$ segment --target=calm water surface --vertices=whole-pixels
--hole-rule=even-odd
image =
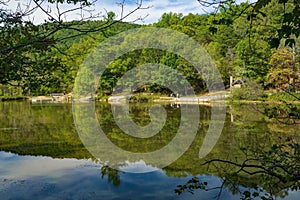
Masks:
[[[292,190],[291,184],[282,185],[271,181],[267,182],[259,176],[253,176],[245,173],[238,176],[231,175],[238,168],[227,163],[220,162],[209,165],[202,165],[206,160],[221,159],[241,164],[245,158],[245,148],[249,154],[262,151],[269,148],[275,143],[279,143],[287,138],[292,141],[299,142],[300,132],[300,126],[296,123],[291,123],[282,118],[272,119],[266,116],[265,111],[270,109],[265,106],[243,105],[232,105],[227,107],[225,124],[222,133],[211,152],[205,158],[199,159],[199,152],[211,121],[211,107],[207,106],[190,105],[191,110],[195,106],[199,107],[200,113],[199,128],[194,140],[186,152],[169,166],[150,173],[125,173],[108,167],[98,160],[84,147],[76,130],[74,123],[71,104],[33,104],[26,102],[5,102],[0,104],[0,199],[241,199],[245,199],[245,191],[251,193],[260,188],[261,194],[268,193],[275,199],[299,199],[300,193],[296,190]],[[96,103],[96,114],[101,127],[112,142],[123,149],[134,152],[150,152],[161,148],[172,140],[176,134],[181,118],[180,105],[161,104],[167,111],[167,120],[163,129],[156,135],[148,139],[136,138],[131,138],[120,130],[114,121],[110,104]],[[153,104],[130,104],[130,115],[135,123],[142,126],[150,124],[149,110]],[[192,194],[186,190],[179,195],[174,190],[179,189],[178,185],[183,185],[195,177],[207,186],[205,186],[208,191],[201,189],[192,190]],[[224,184],[224,178],[230,180]],[[138,165],[135,170],[144,166]]]

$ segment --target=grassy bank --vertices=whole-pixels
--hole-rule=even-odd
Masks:
[[[258,104],[280,104],[287,103],[300,104],[300,95],[299,93],[291,92],[278,92],[266,91],[260,92],[254,91],[248,92],[250,91],[242,91],[242,89],[235,89],[231,94],[230,98],[228,100],[229,102],[236,103],[240,103],[249,104],[253,103]]]
[[[0,101],[11,101],[24,100],[28,100],[29,98],[25,96],[0,96]]]

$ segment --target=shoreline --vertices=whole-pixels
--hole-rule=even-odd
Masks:
[[[209,105],[221,101],[227,104],[279,104],[277,105],[284,104],[291,104],[300,105],[300,101],[291,101],[277,100],[279,101],[273,100],[235,100],[230,97],[229,93],[223,93],[218,94],[214,93],[207,94],[194,97],[181,97],[181,98],[162,96],[141,96],[144,98],[138,99],[130,99],[129,102],[134,103],[149,103],[153,102],[162,103],[195,104],[202,104]],[[120,103],[121,104],[128,100],[125,96],[110,96],[109,98],[105,98],[95,99],[95,103],[96,102]],[[10,97],[0,97],[0,102],[15,101],[30,101],[35,103],[34,99],[38,97],[16,96]],[[46,100],[40,102],[50,102],[49,99],[44,96],[42,97]],[[64,103],[70,103],[73,101],[58,101]]]
[[[300,106],[300,101],[272,101],[256,100],[227,100],[226,103],[239,104],[279,104],[277,105],[286,104],[297,104],[295,105],[299,104]]]
[[[17,96],[5,97],[7,96],[3,97],[5,96],[0,96],[0,102],[11,101],[25,101],[30,100],[30,97],[22,96]]]

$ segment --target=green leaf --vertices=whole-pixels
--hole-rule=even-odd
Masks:
[[[288,23],[292,22],[294,18],[292,13],[285,13],[283,16],[283,21],[284,23]]]
[[[286,39],[285,44],[285,46],[290,46],[291,48],[294,44],[295,46],[295,40],[293,39]]]
[[[243,194],[246,195],[244,196],[249,198],[251,195],[252,194],[248,191],[244,191]]]
[[[209,31],[213,34],[215,34],[216,33],[218,29],[215,27],[209,27]]]
[[[277,48],[278,47],[280,43],[280,39],[278,38],[272,38],[270,42],[269,41],[271,48]]]
[[[258,197],[259,195],[259,193],[257,192],[255,192],[251,195],[254,197]]]

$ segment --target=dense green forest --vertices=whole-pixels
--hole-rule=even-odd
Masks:
[[[112,23],[109,27],[101,31],[82,32],[78,35],[76,28],[59,30],[53,34],[47,43],[36,44],[28,47],[31,51],[16,51],[13,55],[1,54],[0,96],[35,95],[46,95],[57,92],[66,93],[71,93],[78,69],[88,54],[102,41],[111,36],[126,30],[147,26],[167,28],[182,32],[200,43],[208,52],[215,62],[222,76],[225,86],[229,87],[229,77],[232,73],[235,80],[242,79],[252,86],[279,91],[288,90],[299,90],[299,54],[300,40],[298,39],[299,33],[290,28],[292,19],[297,22],[296,14],[290,15],[300,7],[293,1],[283,4],[273,0],[266,4],[260,6],[259,12],[255,12],[249,7],[249,3],[233,4],[229,2],[223,5],[217,13],[205,14],[191,14],[184,16],[179,13],[164,13],[158,22],[147,25],[141,25],[123,22]],[[122,56],[109,65],[101,78],[98,92],[100,96],[111,94],[118,79],[127,71],[137,66],[148,63],[160,63],[177,70],[186,78],[197,93],[202,93],[208,91],[203,79],[185,59],[175,54],[165,51],[153,49],[134,50]],[[14,37],[1,31],[1,37],[7,39],[0,41],[1,47],[9,47],[10,43],[18,42],[27,37],[30,32],[19,27],[11,27],[10,31],[15,32]],[[150,84],[143,87],[143,91],[169,94],[168,89],[154,84]],[[103,26],[107,21],[88,21],[77,23],[81,27],[96,27]],[[51,22],[41,25],[30,27],[43,34],[51,31]],[[110,12],[107,20],[113,22],[115,14]],[[63,22],[66,26],[72,22]],[[55,41],[55,45],[51,44],[51,39]],[[43,46],[43,51],[39,45]],[[64,38],[58,40],[55,38]]]

